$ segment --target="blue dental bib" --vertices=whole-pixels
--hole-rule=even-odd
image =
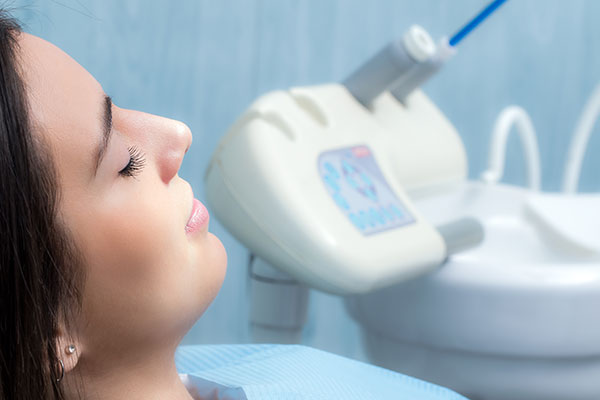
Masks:
[[[388,370],[304,346],[294,345],[264,345],[216,345],[182,346],[176,351],[176,363],[178,371],[191,393],[203,399],[252,400],[320,399],[324,400],[341,399],[347,400],[390,399],[425,400],[466,400],[466,398],[448,389]]]

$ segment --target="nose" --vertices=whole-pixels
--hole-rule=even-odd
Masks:
[[[140,144],[147,156],[155,161],[157,171],[161,180],[168,185],[176,175],[181,165],[184,156],[192,142],[192,135],[188,126],[182,122],[138,111],[121,109],[113,105],[113,125],[120,131],[128,136],[135,142]]]
[[[156,150],[157,166],[161,180],[167,184],[175,177],[181,165],[184,156],[192,142],[192,135],[188,126],[182,122],[163,118],[163,131],[156,143],[158,144]]]

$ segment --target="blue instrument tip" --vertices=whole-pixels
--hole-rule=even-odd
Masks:
[[[494,0],[485,8],[477,15],[457,32],[457,33],[453,35],[449,41],[450,46],[455,46],[466,36],[499,7],[508,0]]]

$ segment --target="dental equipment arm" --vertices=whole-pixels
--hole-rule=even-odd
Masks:
[[[423,217],[413,203],[411,196],[430,190],[446,190],[466,179],[466,154],[456,130],[439,109],[422,93],[412,96],[410,107],[405,107],[385,92],[383,102],[372,102],[395,80],[408,73],[415,78],[425,76],[414,68],[432,68],[428,63],[437,54],[431,38],[422,28],[412,27],[401,40],[386,47],[341,84],[335,83],[270,92],[257,99],[241,116],[221,140],[211,160],[204,177],[208,204],[221,223],[259,259],[252,272],[264,282],[274,283],[271,267],[289,274],[284,280],[309,286],[329,293],[346,295],[366,293],[420,276],[437,268],[452,254],[478,244],[483,238],[481,225],[475,220],[459,221],[437,229]],[[486,17],[480,15],[461,31],[454,45]],[[297,304],[304,308],[306,298],[299,286],[296,298],[289,302],[291,308]],[[302,323],[303,314],[298,312],[298,317],[286,322],[285,328],[294,328]],[[262,314],[255,317],[257,325],[270,325]],[[405,82],[404,93],[412,86]],[[496,7],[504,1],[494,1]]]
[[[208,203],[213,213],[226,228],[255,255],[269,264],[288,273],[294,280],[327,292],[343,295],[365,293],[422,275],[439,267],[449,255],[467,243],[474,244],[477,240],[459,238],[467,230],[467,237],[478,237],[466,226],[441,232],[421,216],[403,186],[405,179],[411,181],[410,171],[398,171],[393,162],[396,148],[410,148],[412,142],[383,126],[339,84],[328,84],[267,93],[253,103],[222,139],[212,158],[205,176]],[[423,118],[405,118],[399,127],[417,137],[421,132],[432,132],[440,143],[448,136],[458,141],[454,128],[434,104],[425,100],[413,103],[410,112]],[[465,164],[464,152],[452,147],[439,156]],[[438,173],[437,185],[444,185],[447,175]]]
[[[455,47],[482,22],[501,6],[507,0],[494,0],[449,39],[442,38],[437,48],[429,34],[420,26],[414,25],[406,32],[400,40],[391,43],[380,51],[346,79],[343,84],[362,105],[369,108],[375,98],[388,89],[397,100],[404,103],[409,94],[421,86],[441,68],[444,63],[456,53]]]

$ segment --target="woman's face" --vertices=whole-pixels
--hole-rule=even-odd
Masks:
[[[222,283],[226,267],[226,254],[219,240],[208,231],[208,222],[202,223],[202,208],[194,208],[193,194],[189,184],[178,176],[178,170],[192,139],[190,129],[183,123],[111,105],[101,86],[88,72],[58,48],[35,36],[21,34],[20,38],[21,56],[35,134],[40,135],[49,146],[56,165],[61,193],[60,216],[71,232],[85,259],[85,284],[83,292],[83,314],[75,326],[80,343],[82,357],[88,355],[95,360],[109,359],[115,350],[124,357],[127,351],[136,351],[153,346],[175,346],[215,297]],[[194,224],[189,222],[194,209],[198,212]]]

